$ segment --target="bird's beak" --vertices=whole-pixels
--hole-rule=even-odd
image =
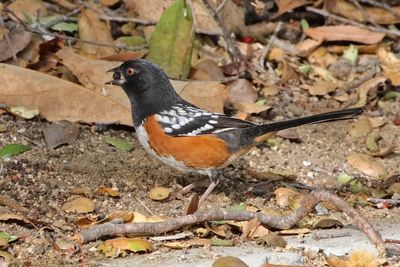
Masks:
[[[113,72],[113,80],[111,80],[105,83],[108,84],[122,86],[122,85],[125,81],[124,77],[123,76],[120,71],[119,66],[118,67],[108,70],[107,73],[112,72]]]

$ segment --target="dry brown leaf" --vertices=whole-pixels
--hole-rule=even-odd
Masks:
[[[298,56],[308,56],[318,47],[322,44],[323,40],[316,40],[309,38],[298,43],[296,46],[299,52]]]
[[[8,8],[16,14],[18,18],[25,21],[25,18],[24,13],[29,14],[31,17],[36,18],[39,11],[40,17],[44,17],[47,16],[47,10],[46,6],[42,0],[16,0],[11,2],[8,6]],[[12,15],[11,18],[13,18],[14,19]]]
[[[78,197],[64,203],[61,208],[63,210],[66,212],[87,213],[94,211],[95,207],[95,206],[94,202],[90,199],[85,197]]]
[[[272,108],[272,107],[256,103],[241,103],[235,102],[237,103],[233,103],[233,107],[241,112],[244,112],[248,114],[257,114],[268,110]]]
[[[360,116],[354,123],[352,123],[350,131],[349,129],[349,134],[353,137],[359,137],[366,136],[371,132],[373,128],[371,123],[368,117],[364,116]]]
[[[63,120],[56,123],[46,126],[43,132],[47,148],[54,149],[61,145],[66,144],[70,144],[74,143],[77,139],[79,135],[79,125],[75,123],[72,123],[68,121]]]
[[[153,200],[160,201],[167,199],[170,195],[173,190],[169,188],[161,187],[154,187],[156,188],[152,188],[149,193],[149,198]]]
[[[74,122],[79,121],[89,123],[120,123],[126,125],[132,125],[132,121],[130,108],[125,107],[115,101],[83,87],[61,79],[45,74],[27,69],[4,64],[0,64],[0,78],[3,82],[3,88],[0,93],[0,98],[3,103],[9,106],[23,106],[29,108],[35,108],[39,109],[40,115],[44,117],[49,121],[68,120]]]
[[[339,25],[335,26],[324,26],[313,28],[309,28],[304,31],[308,36],[316,40],[321,41],[352,41],[361,43],[366,44],[374,44],[380,42],[384,38],[385,34],[383,33],[374,32],[361,28],[355,26],[345,25]]]
[[[285,235],[299,235],[306,234],[311,232],[311,230],[307,228],[296,228],[298,229],[293,229],[283,230],[279,231],[280,234]]]
[[[303,84],[302,87],[308,90],[310,94],[311,95],[315,95],[322,96],[334,91],[338,88],[338,84],[332,83],[334,82],[326,81],[321,79],[317,79],[312,85]]]
[[[337,226],[343,227],[343,223],[335,218],[333,218],[326,216],[320,216],[313,219],[312,224],[314,228],[331,228]]]
[[[277,15],[273,17],[275,17],[279,16],[287,12],[291,11],[296,8],[303,6],[312,2],[308,0],[278,0],[277,2],[278,10]]]
[[[113,239],[109,240],[106,240],[105,242],[98,246],[98,250],[102,252],[107,256],[111,257],[114,256],[118,256],[122,251],[143,252],[150,252],[154,250],[153,245],[148,241],[144,239],[132,238],[126,238],[122,237],[120,238]]]
[[[299,207],[302,200],[303,196],[301,195],[297,192],[287,188],[283,187],[282,187],[280,188],[279,188],[274,191],[275,197],[276,200],[278,205],[283,208],[290,207],[291,209],[295,209]]]
[[[162,246],[164,246],[173,249],[182,249],[192,247],[206,246],[210,246],[211,245],[211,241],[210,239],[200,238],[195,238],[191,239],[183,241],[175,241],[159,244]]]
[[[368,155],[360,153],[351,153],[347,158],[347,162],[353,167],[367,175],[368,175],[375,178],[383,180],[387,178],[388,174],[384,166],[375,159]]]
[[[327,10],[331,12],[342,16],[343,17],[360,22],[366,22],[364,17],[363,12],[365,12],[367,18],[371,21],[378,24],[396,24],[400,22],[400,18],[392,13],[381,8],[375,7],[367,7],[363,6],[363,10],[361,10],[349,1],[341,0],[337,0],[333,1],[327,1],[325,7],[326,5]],[[390,9],[394,12],[400,13],[400,6],[391,6]]]
[[[211,81],[218,81],[224,79],[224,75],[221,68],[219,67],[218,66],[216,62],[210,59],[206,59],[198,61],[194,67],[194,71],[192,71],[191,75],[190,75],[192,79],[196,80]]]
[[[243,224],[242,231],[244,236],[251,239],[258,238],[269,234],[270,232],[269,230],[262,225],[261,225],[260,221],[256,219],[253,219],[249,221],[245,221]]]
[[[225,257],[221,257],[215,260],[211,267],[247,267],[249,266],[240,259],[236,257],[230,256],[223,256]]]
[[[3,30],[3,37],[6,32],[4,31],[7,31],[8,37],[8,41],[7,38],[0,37],[0,62],[8,59],[13,57],[13,53],[17,53],[24,49],[26,47],[27,47],[30,42],[32,38],[32,34],[29,32],[25,31],[23,27],[17,25],[13,25],[13,28],[10,30]],[[11,47],[10,48],[9,43],[11,43]]]
[[[386,50],[384,47],[380,47],[377,53],[378,57],[381,62],[381,66],[383,70],[386,77],[390,79],[393,85],[398,86],[400,85],[400,60],[395,54],[391,52]]]
[[[332,256],[326,257],[327,263],[328,261],[329,266],[334,267],[372,267],[381,266],[380,263],[384,263],[385,262],[380,262],[377,258],[368,251],[362,250],[354,250],[347,259],[342,257]]]
[[[183,98],[187,101],[201,108],[215,112],[223,113],[223,108],[224,104],[228,97],[229,92],[225,85],[218,82],[210,81],[197,81],[191,82],[175,81],[171,81],[177,93]]]
[[[383,76],[379,76],[368,80],[364,82],[358,87],[356,89],[357,93],[358,91],[359,98],[358,102],[355,105],[355,107],[362,107],[364,106],[372,100],[376,98],[377,96],[378,89],[380,89],[380,91],[386,91],[386,89],[385,88],[389,86],[387,80],[387,78]]]
[[[111,79],[111,75],[106,75],[107,71],[119,65],[121,63],[102,60],[93,60],[77,54],[70,48],[65,48],[58,51],[56,55],[61,59],[63,64],[68,67],[71,71],[85,87],[94,91],[99,95],[103,95],[113,100],[128,109],[130,109],[130,102],[124,91],[118,86],[107,85],[105,88],[105,83]]]
[[[23,216],[13,213],[0,213],[0,221],[6,221],[11,220],[20,221],[26,223],[31,223],[28,219]]]
[[[287,242],[279,235],[271,231],[268,234],[261,237],[258,243],[260,243],[265,246],[272,247],[280,247],[285,248],[287,244]]]
[[[87,8],[83,9],[80,14],[78,20],[79,34],[81,39],[82,39],[94,42],[112,45],[113,43],[113,39],[111,35],[110,29],[107,23],[99,19],[99,14],[94,11],[95,10],[101,13],[104,12],[94,4],[92,7],[94,10]],[[96,46],[91,44],[81,43],[80,50],[85,53],[92,55],[94,55],[98,58],[109,56],[115,54],[115,50],[111,47],[100,46]]]
[[[387,121],[385,116],[382,116],[378,117],[368,117],[370,121],[373,128],[378,128],[386,124]]]
[[[102,186],[99,187],[97,192],[102,195],[106,195],[112,197],[119,197],[120,195],[118,188],[112,187],[113,188],[107,187],[102,185]]]
[[[100,0],[100,3],[104,5],[109,7],[114,5],[118,3],[120,0]]]
[[[229,94],[228,102],[235,103],[253,103],[258,99],[258,95],[252,83],[245,79],[238,79],[228,84]]]

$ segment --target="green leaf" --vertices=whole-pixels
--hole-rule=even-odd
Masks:
[[[149,48],[149,53],[147,59],[159,65],[165,70],[169,77],[179,79],[183,79],[188,77],[190,69],[194,38],[194,33],[192,12],[185,0],[176,0],[169,8],[165,10],[152,35]]]
[[[5,239],[9,241],[7,242],[12,242],[18,239],[18,236],[13,236],[9,234],[6,232],[0,232],[0,238],[4,238]]]
[[[50,28],[53,30],[58,31],[70,32],[70,33],[79,31],[78,30],[78,24],[76,23],[72,23],[63,22],[56,24]]]
[[[300,24],[302,28],[303,31],[309,28],[310,27],[308,21],[304,19],[301,19]]]
[[[109,144],[115,147],[120,150],[126,151],[128,152],[132,150],[134,146],[130,143],[125,140],[117,138],[115,138],[107,137],[105,141]]]
[[[300,72],[305,75],[308,75],[309,73],[312,69],[313,68],[309,65],[307,64],[303,64],[298,67]]]
[[[348,49],[345,50],[343,56],[345,58],[349,60],[354,64],[357,62],[358,58],[358,48],[351,44]]]
[[[11,157],[12,156],[17,155],[30,150],[31,148],[28,146],[21,144],[9,144],[1,148],[0,149],[0,157],[5,158]]]

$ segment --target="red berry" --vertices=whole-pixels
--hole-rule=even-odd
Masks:
[[[250,44],[254,42],[254,39],[250,36],[245,36],[241,38],[241,41],[245,43]]]
[[[393,120],[393,122],[396,126],[400,126],[400,118],[397,118]]]

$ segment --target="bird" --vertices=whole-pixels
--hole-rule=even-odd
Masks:
[[[122,87],[130,101],[133,123],[139,143],[148,153],[164,163],[174,168],[187,173],[195,173],[208,176],[211,181],[209,187],[202,196],[199,202],[200,203],[209,195],[218,183],[219,172],[253,147],[269,138],[274,132],[303,125],[350,119],[359,115],[363,112],[363,108],[355,108],[345,109],[282,121],[263,124],[257,124],[200,108],[182,99],[175,91],[166,74],[158,65],[143,59],[136,59],[127,61],[108,71],[113,73],[112,80],[106,83]]]

